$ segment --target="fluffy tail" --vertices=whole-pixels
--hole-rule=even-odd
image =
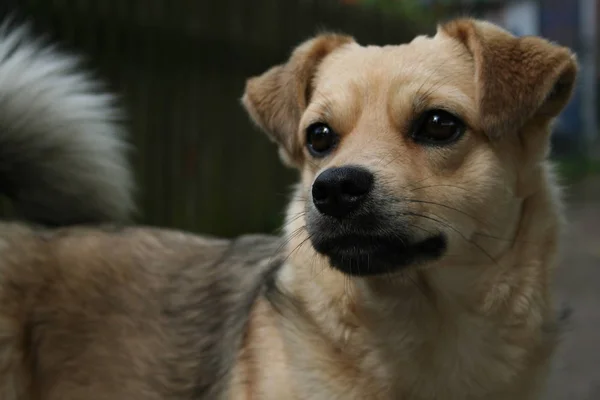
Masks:
[[[36,223],[54,226],[127,220],[134,209],[132,176],[127,159],[127,146],[118,120],[119,114],[110,95],[101,91],[99,84],[78,69],[78,60],[32,38],[26,25],[10,31],[6,22],[0,29],[0,191],[11,199],[19,216]]]

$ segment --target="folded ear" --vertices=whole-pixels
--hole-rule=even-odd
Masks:
[[[527,123],[537,118],[548,122],[559,114],[569,100],[575,83],[577,72],[577,65],[574,54],[567,48],[556,45],[539,37],[516,37],[497,26],[487,22],[466,19],[452,21],[438,28],[438,33],[450,36],[464,45],[473,56],[476,86],[476,96],[482,128],[492,137],[508,132],[517,132]]]
[[[296,166],[300,166],[303,158],[303,152],[297,133],[300,119],[310,100],[313,88],[312,81],[320,63],[332,52],[345,44],[354,42],[352,37],[334,34],[323,34],[304,42],[295,49],[287,63],[273,67],[260,76],[248,79],[242,99],[242,103],[254,122],[273,140],[278,143],[282,157],[286,163]]]

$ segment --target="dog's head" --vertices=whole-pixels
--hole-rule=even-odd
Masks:
[[[437,260],[468,262],[493,257],[509,245],[517,229],[522,201],[537,190],[542,182],[549,143],[549,125],[566,104],[573,88],[577,69],[572,52],[538,37],[518,38],[489,23],[471,20],[456,20],[440,26],[435,37],[418,37],[408,44],[382,47],[358,45],[351,37],[331,34],[320,35],[300,45],[286,63],[248,80],[242,102],[255,122],[279,145],[284,161],[300,170],[302,179],[289,209],[288,234],[298,244],[307,237],[316,252],[327,257],[333,267],[352,275],[369,275],[393,272],[414,264],[426,265]],[[295,231],[305,228],[305,235]]]

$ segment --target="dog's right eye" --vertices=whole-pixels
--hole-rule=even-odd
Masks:
[[[323,157],[332,151],[337,143],[337,136],[333,130],[326,124],[322,123],[314,123],[307,128],[306,133],[306,137],[307,147],[311,155],[315,157]]]

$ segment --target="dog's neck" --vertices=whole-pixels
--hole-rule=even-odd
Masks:
[[[556,255],[546,252],[557,239],[559,224],[557,213],[544,216],[539,213],[557,209],[557,196],[545,185],[522,202],[514,239],[506,245],[499,257],[476,266],[438,265],[432,268],[410,271],[396,277],[358,278],[349,277],[329,267],[325,258],[316,255],[310,246],[292,249],[288,263],[282,271],[279,283],[294,300],[298,307],[291,318],[285,318],[288,339],[304,348],[310,348],[318,353],[310,355],[306,349],[300,358],[309,364],[313,360],[344,360],[354,366],[357,381],[371,387],[379,381],[381,391],[399,381],[401,385],[415,385],[408,370],[435,371],[437,365],[452,363],[465,366],[464,379],[473,374],[473,385],[480,377],[475,375],[498,370],[497,362],[507,364],[506,377],[497,377],[498,385],[509,384],[532,353],[544,347],[542,333],[545,325],[553,321],[552,304],[548,292],[551,270]],[[301,346],[301,340],[309,340],[322,346]],[[527,243],[527,237],[545,241],[541,243]],[[503,342],[503,336],[512,337],[509,342]],[[439,376],[453,376],[440,371]]]

